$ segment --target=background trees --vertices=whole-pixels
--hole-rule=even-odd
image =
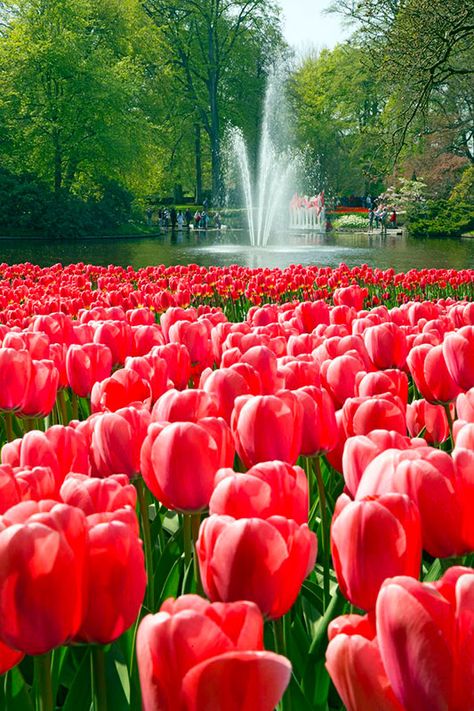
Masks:
[[[429,195],[447,198],[468,165],[474,163],[473,0],[343,0],[335,7],[353,22],[354,32],[349,41],[330,50],[313,51],[296,63],[282,37],[278,7],[268,0],[85,0],[0,0],[0,192],[9,194],[15,184],[16,226],[57,225],[45,228],[61,233],[61,215],[75,215],[67,232],[75,233],[85,214],[89,230],[100,220],[107,222],[105,205],[113,210],[108,223],[121,221],[134,204],[143,208],[168,198],[180,204],[185,197],[201,202],[208,196],[218,205],[224,196],[223,161],[227,129],[235,125],[243,131],[252,155],[256,153],[266,79],[277,58],[283,54],[288,62],[288,85],[295,152],[304,155],[306,191],[326,189],[327,194],[341,197],[375,195],[400,177],[423,176]],[[50,205],[48,220],[41,221],[32,205]]]

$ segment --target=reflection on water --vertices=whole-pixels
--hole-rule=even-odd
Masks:
[[[305,265],[336,266],[343,262],[352,267],[365,263],[370,266],[384,268],[394,267],[396,271],[406,271],[412,268],[474,268],[474,240],[412,240],[403,236],[357,233],[301,234],[292,233],[277,235],[267,248],[251,248],[246,231],[208,232],[189,232],[185,230],[146,238],[108,239],[91,239],[61,242],[49,242],[42,240],[0,240],[0,262],[15,263],[27,261],[45,266],[60,262],[64,264],[80,262],[102,265],[113,264],[137,268],[159,264],[184,264],[193,263],[206,266],[238,264],[250,267],[285,267],[293,263],[300,263]]]

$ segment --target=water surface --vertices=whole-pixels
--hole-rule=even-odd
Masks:
[[[250,267],[285,267],[295,263],[335,267],[343,262],[352,267],[365,263],[373,267],[387,268],[392,267],[397,271],[406,271],[412,268],[474,268],[474,239],[448,240],[414,240],[400,235],[390,234],[384,238],[378,234],[353,233],[305,234],[288,233],[275,236],[266,248],[251,248],[246,231],[209,232],[184,232],[168,233],[145,238],[98,238],[64,241],[26,240],[12,239],[0,241],[0,262],[17,263],[28,261],[45,267],[60,262],[64,264],[80,262],[102,265],[113,264],[137,268],[160,264],[168,265],[193,263],[205,266],[238,264]]]

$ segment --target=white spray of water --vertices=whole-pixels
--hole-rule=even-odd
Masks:
[[[289,186],[296,167],[296,160],[292,160],[287,151],[279,150],[275,143],[275,136],[285,115],[283,80],[281,70],[277,68],[268,80],[265,98],[260,143],[258,154],[257,178],[255,186],[252,180],[247,148],[242,132],[238,129],[233,129],[231,137],[233,151],[239,167],[246,207],[251,246],[262,247],[267,245],[277,214],[283,207],[283,202],[290,192]]]

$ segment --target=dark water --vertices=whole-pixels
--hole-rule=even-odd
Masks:
[[[474,239],[414,241],[401,235],[371,236],[362,233],[298,234],[279,235],[265,248],[250,248],[247,234],[243,231],[227,232],[183,232],[147,238],[107,239],[91,239],[62,242],[49,242],[42,240],[0,240],[0,262],[17,263],[28,261],[45,267],[60,262],[64,264],[80,262],[102,265],[113,264],[137,268],[159,264],[169,265],[194,263],[205,266],[238,264],[250,267],[285,267],[293,263],[300,263],[305,265],[336,266],[343,262],[352,267],[365,263],[370,266],[384,268],[394,267],[396,271],[406,271],[412,268],[474,268]]]

